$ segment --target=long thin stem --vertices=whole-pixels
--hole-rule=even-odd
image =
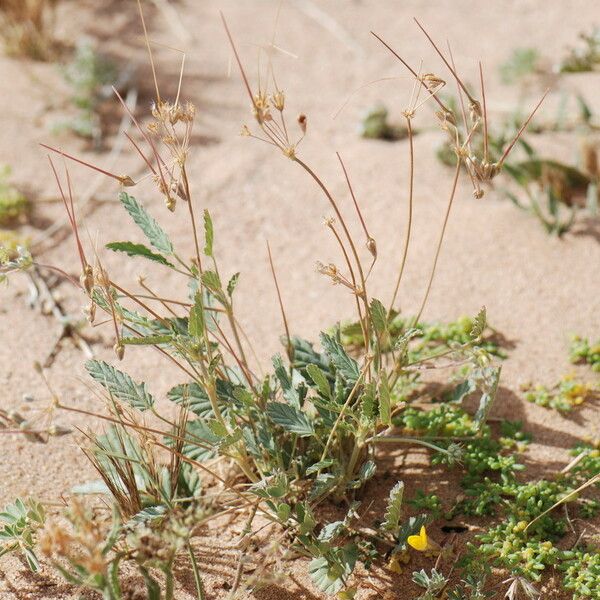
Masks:
[[[405,114],[407,126],[409,145],[409,188],[408,211],[408,217],[404,247],[398,276],[388,313],[389,315],[393,309],[397,296],[404,271],[410,242],[412,228],[413,210],[414,176],[414,136],[412,128],[411,117]]]
[[[457,156],[457,164],[451,192],[443,223],[442,229],[440,235],[436,250],[433,264],[430,276],[424,297],[419,310],[413,322],[413,327],[419,322],[428,299],[435,273],[439,256],[443,242],[450,213],[455,195],[462,162],[461,156]]]
[[[267,247],[270,266],[271,271],[275,286],[279,304],[287,340],[287,352],[289,360],[293,361],[293,346],[291,340],[290,331],[286,314],[278,281],[273,261],[272,254],[269,242],[267,240]]]
[[[187,546],[191,564],[192,570],[194,577],[198,600],[206,600],[206,595],[205,590],[199,570],[197,562],[191,543],[188,542]]]
[[[312,169],[298,157],[294,156],[293,160],[298,164],[309,174],[322,190],[333,209],[344,231],[346,237],[348,241],[355,261],[359,272],[360,281],[362,288],[362,297],[365,305],[366,317],[366,323],[367,335],[369,330],[368,321],[368,299],[366,287],[366,282],[361,262],[359,257],[353,240],[335,200],[325,185]],[[367,352],[369,345],[367,339]]]

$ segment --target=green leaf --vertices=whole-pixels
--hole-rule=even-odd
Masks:
[[[308,467],[305,472],[306,475],[309,475],[332,466],[334,463],[334,459],[329,458],[318,462]]]
[[[491,369],[491,380],[481,397],[478,409],[475,415],[474,419],[478,427],[484,424],[488,416],[496,396],[498,387],[501,370],[501,367]]]
[[[277,473],[276,475],[262,480],[257,483],[252,485],[249,489],[249,491],[262,498],[267,499],[284,497],[288,490],[288,482],[284,473]]]
[[[381,302],[377,299],[373,298],[370,305],[370,313],[372,322],[375,330],[379,336],[387,330],[387,312],[385,308]]]
[[[184,407],[203,419],[214,417],[211,402],[206,392],[196,381],[189,384],[181,384],[172,388],[167,392],[167,396],[171,401]]]
[[[470,336],[474,341],[481,337],[487,325],[486,310],[485,306],[480,309],[480,310],[473,322],[473,326],[470,332]]]
[[[145,508],[133,516],[125,525],[127,527],[132,528],[137,526],[159,521],[164,518],[168,510],[166,506],[162,505],[157,505],[155,506],[150,506]]]
[[[204,211],[204,219],[205,241],[204,253],[206,256],[213,257],[213,249],[214,233],[212,220],[210,216],[209,212],[206,208]]]
[[[227,285],[227,293],[230,298],[231,298],[239,280],[240,274],[239,272],[236,272],[230,279]]]
[[[394,534],[398,531],[399,527],[404,489],[404,483],[400,480],[390,491],[389,497],[382,526],[383,529]]]
[[[348,355],[342,345],[335,339],[331,336],[325,333],[321,333],[320,337],[321,343],[325,351],[338,371],[347,382],[354,385],[360,376],[360,371],[358,365],[355,360]]]
[[[314,434],[314,429],[312,424],[305,413],[294,406],[288,404],[276,402],[267,404],[267,412],[269,416],[274,422],[282,427],[287,431],[294,433],[302,437],[308,437]]]
[[[293,383],[283,363],[283,360],[280,354],[276,354],[272,359],[276,377],[280,383],[284,397],[288,402],[299,409],[301,405],[300,402],[300,397],[297,390],[294,388]]]
[[[173,340],[173,335],[150,335],[148,336],[137,337],[131,336],[122,336],[121,340],[124,345],[152,345],[167,344]]]
[[[106,244],[106,248],[114,251],[125,252],[128,256],[135,257],[142,257],[157,262],[166,266],[173,267],[174,265],[168,261],[160,254],[155,253],[143,244],[126,241],[120,242],[113,242]]]
[[[350,575],[354,569],[356,563],[358,550],[355,544],[349,544],[341,548],[334,548],[325,556],[313,559],[309,565],[309,573],[314,583],[319,589],[328,594],[334,594],[340,591],[344,587],[344,582]]]
[[[134,221],[144,233],[151,244],[153,246],[162,253],[169,255],[173,255],[173,246],[167,235],[154,218],[150,216],[142,205],[132,196],[125,192],[120,192],[119,199]]]
[[[221,283],[220,279],[218,275],[215,271],[204,271],[201,276],[201,281],[208,289],[214,293],[221,291]]]
[[[306,368],[307,373],[311,379],[317,387],[318,391],[326,398],[331,399],[331,390],[329,380],[325,374],[317,365],[313,364],[309,364]]]
[[[190,313],[188,323],[188,333],[192,336],[199,339],[203,336],[205,328],[204,311],[201,292],[197,292],[195,295],[194,304],[190,310]]]
[[[93,379],[97,381],[113,396],[120,400],[129,404],[138,410],[143,411],[151,408],[154,404],[154,399],[151,394],[147,391],[145,383],[138,384],[134,382],[130,376],[120,371],[104,361],[90,360],[85,363],[86,369]]]
[[[386,372],[382,370],[379,388],[379,414],[381,422],[390,427],[392,423],[391,418],[391,399],[389,385]]]

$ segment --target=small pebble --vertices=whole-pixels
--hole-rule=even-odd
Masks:
[[[33,395],[29,393],[24,393],[22,397],[23,402],[33,402],[35,399]]]

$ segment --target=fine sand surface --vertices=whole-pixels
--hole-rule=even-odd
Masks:
[[[487,2],[402,0],[283,0],[275,43],[286,51],[273,53],[278,83],[285,90],[290,116],[303,111],[308,117],[308,134],[301,147],[301,156],[327,182],[352,224],[356,219],[334,152],[341,151],[380,255],[370,282],[371,294],[388,303],[397,271],[406,221],[408,144],[361,140],[356,131],[362,112],[382,100],[396,119],[406,105],[412,85],[399,63],[369,35],[370,28],[382,35],[410,62],[450,80],[450,76],[411,19],[416,15],[438,41],[451,40],[456,64],[467,80],[476,84],[478,58],[486,71],[488,109],[493,120],[521,102],[525,109],[533,105],[544,91],[535,85],[524,95],[499,83],[498,67],[515,47],[534,46],[549,60],[556,60],[583,30],[600,21],[600,4],[587,0],[566,2],[533,0]],[[223,274],[241,273],[237,303],[238,315],[264,364],[280,347],[281,320],[267,258],[266,239],[270,242],[292,331],[311,339],[337,319],[352,317],[353,300],[342,287],[334,287],[315,271],[315,262],[341,262],[322,220],[331,213],[317,186],[295,165],[266,144],[238,136],[241,124],[251,121],[247,97],[234,65],[228,73],[230,55],[218,12],[223,9],[254,83],[258,45],[271,43],[279,0],[183,0],[175,4],[182,20],[169,20],[153,5],[146,10],[151,39],[187,51],[183,96],[196,104],[198,117],[188,166],[197,207],[209,207],[216,229],[216,248]],[[592,371],[568,364],[568,342],[572,333],[597,338],[600,334],[600,229],[597,222],[580,222],[561,240],[546,235],[540,224],[492,191],[475,201],[468,180],[462,177],[425,318],[446,321],[486,306],[490,323],[511,342],[493,415],[522,420],[535,439],[525,459],[532,477],[552,474],[569,462],[568,450],[583,436],[599,437],[598,404],[585,406],[566,417],[524,402],[518,386],[527,381],[551,384],[570,370],[592,379]],[[50,172],[40,140],[119,172],[139,176],[144,165],[127,148],[113,166],[108,151],[96,155],[72,135],[54,136],[48,131],[68,93],[56,66],[0,56],[0,163],[13,165],[14,181],[39,200],[32,225],[24,228],[34,241],[51,222],[64,219]],[[48,405],[49,393],[31,365],[48,357],[61,330],[56,320],[27,307],[27,279],[21,275],[0,291],[0,408],[32,414]],[[444,137],[435,127],[429,104],[415,118],[416,189],[413,241],[400,294],[402,311],[412,315],[422,299],[451,184],[452,171],[438,164],[434,150]],[[0,435],[0,505],[25,494],[56,503],[73,485],[96,478],[76,444],[78,433],[42,445],[11,435]],[[100,40],[101,49],[135,70],[139,116],[145,116],[153,90],[134,1],[65,1],[59,9],[59,36],[70,43],[84,33]],[[233,580],[237,552],[232,544],[243,525],[237,522],[224,538],[222,522],[212,524],[200,547],[209,599],[227,597],[223,582]],[[103,201],[93,201],[82,208],[84,226],[100,248],[109,241],[142,238],[116,201],[117,186],[105,181],[99,193]],[[83,370],[84,355],[67,340],[47,375],[65,404],[91,410],[101,407]],[[69,599],[74,592],[56,579],[32,577],[16,560],[0,560],[0,599]],[[136,379],[146,378],[157,397],[181,380],[156,354],[130,348],[121,366]],[[186,211],[168,212],[148,181],[132,190],[161,221],[184,255],[193,250]],[[292,577],[257,594],[263,600],[320,598],[307,577],[304,564],[285,564]],[[70,236],[56,236],[37,259],[78,276],[74,243]],[[160,46],[155,51],[162,95],[172,98],[176,95],[180,55]],[[150,273],[147,263],[104,252],[101,257],[116,281],[135,285],[138,275]],[[562,81],[564,89],[582,91],[595,112],[600,111],[600,75],[582,74]],[[366,494],[381,508],[388,490],[399,477],[399,466],[408,453],[403,450],[390,459],[388,479],[380,478]],[[531,138],[546,154],[571,160],[578,146],[576,137]],[[115,362],[109,328],[86,330],[96,356]],[[418,594],[408,577],[379,573],[395,598],[408,600]],[[184,297],[181,280],[162,272],[147,280],[157,289]],[[80,316],[84,298],[66,283],[57,288],[69,313]],[[98,427],[98,423],[81,415],[59,414],[56,422],[69,427]],[[79,197],[90,187],[90,171],[75,166],[70,171]],[[332,115],[353,90],[372,80],[399,76],[356,93],[336,120]],[[570,598],[550,582],[543,598]],[[551,94],[540,115],[551,117],[558,98]],[[120,114],[116,107],[108,118],[113,135],[119,127]],[[413,486],[423,485],[428,476],[413,467]],[[190,591],[190,573],[181,572],[181,583]],[[423,463],[424,454],[411,451],[412,463]],[[415,559],[414,568],[431,567],[425,560]],[[450,497],[459,489],[452,483],[443,495]],[[379,598],[378,593],[365,591],[358,598]],[[107,140],[108,149],[116,142],[112,134]]]

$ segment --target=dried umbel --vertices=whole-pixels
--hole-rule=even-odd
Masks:
[[[74,566],[80,573],[83,569],[90,577],[103,576],[107,575],[108,561],[103,551],[109,528],[106,522],[93,512],[85,507],[79,500],[73,499],[67,515],[70,527],[66,527],[64,523],[56,521],[48,521],[40,537],[40,548],[43,554],[54,563],[59,565],[65,562],[69,567]]]

